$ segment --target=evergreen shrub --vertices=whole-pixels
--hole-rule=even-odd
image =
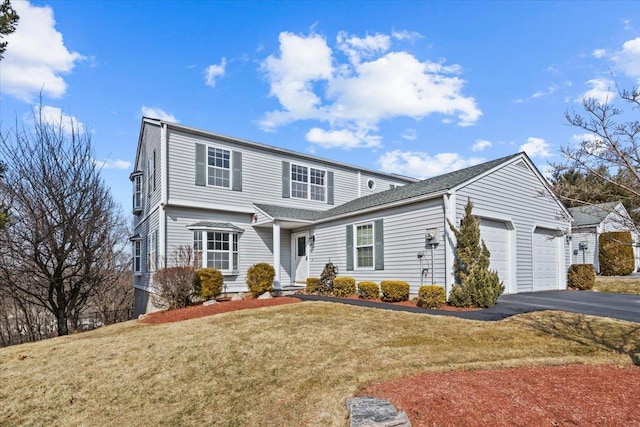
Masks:
[[[306,279],[306,291],[310,293],[312,293],[317,292],[320,285],[320,278],[310,277]]]
[[[630,275],[634,270],[634,266],[635,262],[634,258],[631,233],[627,231],[625,232],[608,232],[602,233],[599,237],[599,253],[598,253],[600,268],[600,274],[604,276],[623,276]]]
[[[572,264],[568,270],[568,287],[572,289],[583,290],[589,290],[594,287],[596,275],[594,266],[591,264]]]
[[[249,268],[246,275],[246,282],[253,297],[257,297],[265,293],[273,290],[273,282],[275,275],[274,267],[267,263],[257,263]]]
[[[374,299],[380,297],[380,289],[377,283],[370,281],[362,281],[357,284],[358,292],[359,297],[365,299]]]
[[[446,302],[446,293],[444,288],[440,286],[436,285],[426,285],[419,288],[417,305],[422,308],[432,309],[436,309],[445,304]]]
[[[223,283],[223,276],[221,272],[214,268],[204,268],[196,270],[194,285],[196,295],[207,300],[218,297],[222,293]]]
[[[382,295],[381,298],[384,301],[389,302],[408,301],[409,297],[410,287],[407,282],[401,281],[385,280],[380,283],[380,287]]]
[[[356,283],[354,278],[350,277],[336,277],[333,282],[333,288],[332,292],[334,296],[339,297],[345,297],[354,294],[356,291]]]

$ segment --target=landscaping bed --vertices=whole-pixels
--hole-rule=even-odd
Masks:
[[[406,412],[413,426],[449,426],[460,425],[471,426],[577,426],[623,426],[640,425],[640,367],[626,366],[613,366],[569,365],[565,366],[542,366],[505,369],[427,373],[374,384],[360,391],[359,395],[380,397],[391,401],[397,409]]]

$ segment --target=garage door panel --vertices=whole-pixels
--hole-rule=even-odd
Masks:
[[[510,279],[511,255],[509,235],[509,230],[506,224],[507,223],[485,219],[481,219],[480,226],[480,230],[481,238],[485,243],[490,252],[490,269],[497,271],[499,278],[504,284],[508,293],[510,287]]]
[[[533,242],[534,276],[534,291],[538,290],[555,289],[559,289],[559,275],[560,253],[558,246],[558,238],[554,230],[550,230],[538,228],[534,231]]]

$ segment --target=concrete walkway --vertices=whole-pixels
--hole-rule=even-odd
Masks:
[[[487,309],[463,312],[434,310],[403,306],[386,303],[379,303],[366,300],[344,299],[314,295],[295,295],[303,301],[327,301],[359,306],[425,314],[449,316],[472,320],[493,321],[501,320],[517,314],[545,310],[554,310],[572,312],[619,319],[640,323],[640,295],[617,294],[587,291],[542,291],[542,292],[514,294],[501,296],[495,306]]]

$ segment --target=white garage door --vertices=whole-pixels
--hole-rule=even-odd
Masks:
[[[480,226],[480,230],[481,238],[485,243],[490,252],[490,269],[497,271],[499,278],[504,284],[506,293],[510,291],[510,252],[509,230],[504,222],[496,221],[485,219],[481,219]]]
[[[534,233],[533,240],[534,279],[533,288],[534,291],[540,290],[559,289],[559,271],[560,255],[558,245],[559,238],[554,230],[537,228]]]

